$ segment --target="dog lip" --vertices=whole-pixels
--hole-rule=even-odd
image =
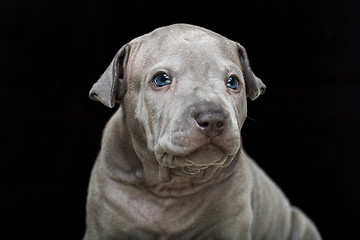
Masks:
[[[163,158],[164,156],[169,155],[176,157],[176,156],[183,157],[190,155],[195,152],[199,149],[207,145],[211,144],[217,147],[222,150],[224,150],[219,146],[215,145],[217,144],[212,144],[209,140],[209,142],[205,142],[195,147],[187,147],[181,146],[177,144],[171,144],[171,146],[170,147],[167,143],[166,145],[158,144],[156,148],[155,149],[155,154],[159,156],[159,158]]]
[[[184,177],[200,177],[203,175],[202,173],[207,170],[210,166],[206,166],[208,167],[199,168],[195,167],[180,167],[172,168],[171,171],[172,175]]]
[[[222,151],[226,153],[233,154],[234,149],[233,149],[232,145],[227,146],[223,143],[226,142],[231,142],[235,141],[235,142],[239,141],[239,137],[227,138],[224,139],[219,135],[212,137],[210,137],[203,135],[200,141],[192,145],[187,145],[183,143],[185,142],[179,141],[170,141],[170,145],[169,143],[165,144],[166,148],[164,149],[167,153],[178,156],[186,157],[187,155],[191,155],[191,154],[208,145],[210,145],[214,146]],[[181,138],[186,138],[184,137],[177,137],[178,139]]]
[[[181,170],[186,173],[190,175],[194,175],[197,174],[202,170],[204,169],[199,169],[192,167],[182,167]]]

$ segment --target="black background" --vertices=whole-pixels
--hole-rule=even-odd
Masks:
[[[360,59],[360,1],[352,0],[339,1],[329,0],[295,1],[209,1],[201,6],[181,1],[157,3],[153,2],[88,0],[68,2],[62,1],[19,1],[1,0],[0,5],[0,45],[1,65],[0,69],[1,131],[0,237],[10,233],[10,240],[25,237],[41,239],[81,239],[85,228],[85,200],[90,172],[100,146],[101,133],[106,122],[115,111],[88,99],[88,91],[109,64],[118,49],[127,42],[158,27],[174,23],[190,23],[210,29],[239,42],[247,49],[253,70],[267,84],[267,93],[257,100],[249,103],[249,115],[242,132],[245,149],[283,190],[294,205],[298,206],[313,219],[325,239],[351,239],[358,234],[360,193],[359,161],[360,83],[359,79]]]

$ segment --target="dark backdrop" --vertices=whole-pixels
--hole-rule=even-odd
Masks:
[[[0,233],[12,235],[11,239],[33,236],[38,239],[81,239],[85,226],[85,202],[89,175],[100,146],[101,133],[105,123],[115,111],[88,99],[88,91],[108,65],[119,48],[127,42],[160,26],[181,22],[203,26],[239,42],[246,47],[254,71],[267,85],[267,93],[255,101],[249,103],[249,116],[242,133],[246,150],[284,191],[294,205],[300,206],[314,221],[325,239],[349,239],[358,234],[360,193],[359,162],[360,83],[359,78],[360,2],[355,0],[335,1],[331,0],[291,1],[240,1],[236,2],[210,1],[200,7],[181,1],[156,3],[149,1],[142,3],[135,1],[131,4],[123,1],[86,0],[69,2],[40,0],[36,1],[2,0],[0,4],[0,53],[1,59],[0,84],[2,144],[0,171],[1,176]]]

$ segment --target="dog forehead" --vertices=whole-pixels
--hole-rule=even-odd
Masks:
[[[202,62],[203,59],[216,61],[223,59],[234,61],[238,60],[238,54],[236,50],[236,43],[212,31],[196,26],[184,24],[177,24],[156,29],[150,33],[133,40],[132,43],[138,45],[137,54],[137,61],[145,61],[146,63],[164,60],[164,58],[181,60],[182,59],[189,63]]]

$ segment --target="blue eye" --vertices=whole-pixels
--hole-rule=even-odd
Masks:
[[[164,87],[162,86],[169,85],[171,82],[171,80],[169,76],[165,73],[160,73],[156,75],[153,81],[155,86],[160,87]]]
[[[232,76],[227,80],[226,87],[227,85],[227,87],[232,89],[234,90],[238,89],[239,85],[239,81],[236,77]]]

